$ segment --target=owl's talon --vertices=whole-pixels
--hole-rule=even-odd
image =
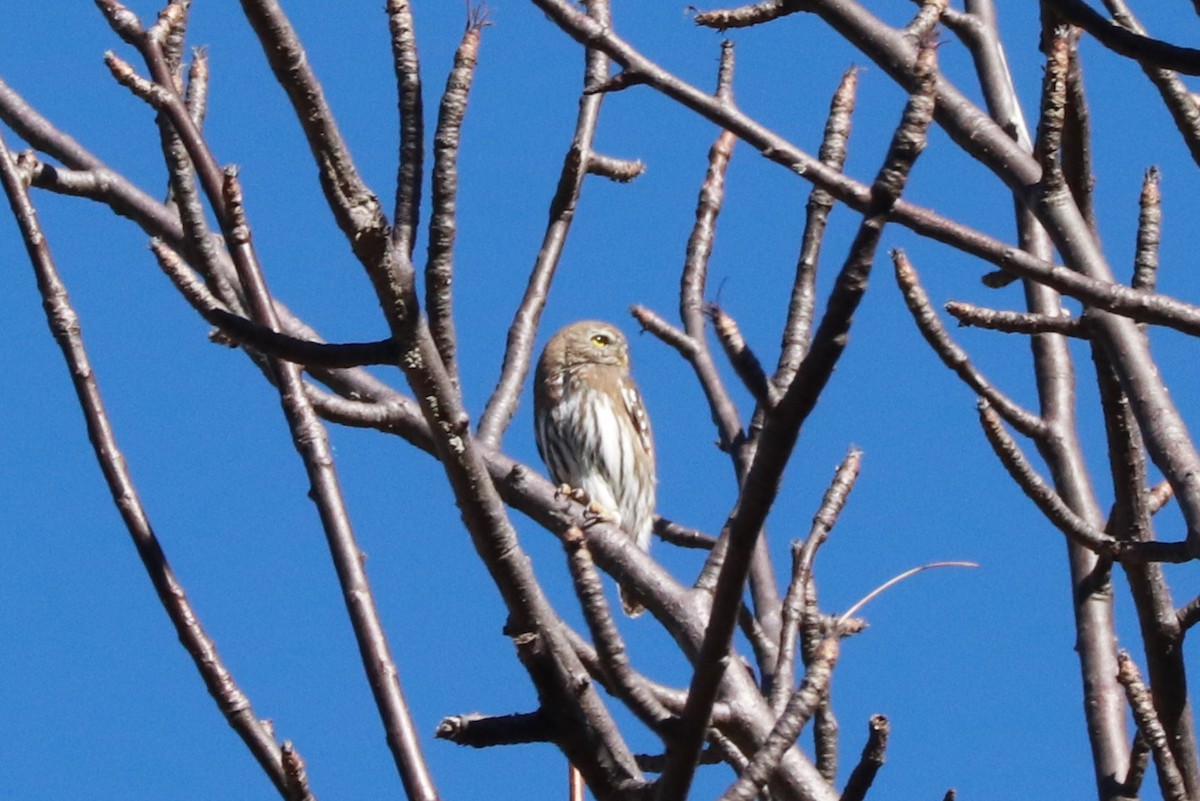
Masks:
[[[564,497],[577,502],[586,506],[590,504],[590,499],[586,491],[581,488],[572,487],[570,484],[562,483],[556,488],[555,495],[556,499]]]
[[[585,519],[584,528],[601,523],[616,523],[616,517],[603,507],[594,501],[588,501],[585,506],[584,514]]]

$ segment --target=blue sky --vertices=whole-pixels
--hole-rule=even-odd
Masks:
[[[871,799],[937,798],[952,786],[965,798],[1088,797],[1093,791],[1075,655],[1063,541],[1008,479],[978,430],[973,395],[943,368],[915,330],[882,256],[844,358],[802,435],[768,528],[778,567],[786,569],[789,540],[803,536],[834,468],[852,444],[865,450],[862,477],[816,568],[824,606],[839,611],[897,572],[937,559],[973,559],[982,570],[927,572],[868,606],[869,629],[846,643],[833,687],[841,727],[843,779],[858,757],[871,713],[891,717],[891,746]],[[157,271],[140,230],[86,202],[36,195],[44,226],[74,302],[118,438],[165,550],[232,671],[256,707],[306,758],[315,793],[326,800],[401,792],[360,667],[325,543],[274,392],[241,354],[207,342],[207,329]],[[276,793],[212,704],[155,598],[97,471],[62,360],[49,336],[14,224],[0,220],[0,356],[8,379],[0,384],[0,515],[0,796],[25,799],[274,798]],[[331,428],[342,484],[433,775],[445,798],[527,799],[565,793],[565,761],[549,745],[473,751],[432,739],[436,722],[449,713],[531,711],[536,698],[501,629],[506,614],[463,529],[437,463],[398,440],[374,433]],[[648,172],[629,186],[589,178],[545,316],[542,335],[580,317],[613,320],[626,329],[659,447],[661,514],[715,533],[736,493],[690,369],[668,347],[637,332],[626,308],[638,302],[676,320],[678,277],[714,127],[642,87],[606,99],[596,144],[601,153],[645,161]],[[527,1],[494,0],[461,148],[456,310],[467,408],[477,416],[494,385],[508,327],[543,234],[547,207],[573,130],[582,52]],[[366,340],[386,335],[371,289],[325,209],[301,135],[235,2],[197,2],[189,41],[209,47],[213,76],[207,134],[219,160],[240,165],[256,242],[274,293],[331,339]],[[90,5],[9,0],[0,34],[0,76],[54,122],[154,195],[166,186],[151,112],[112,81],[101,59],[106,48],[134,58]],[[1084,52],[1096,129],[1097,209],[1105,251],[1119,276],[1129,276],[1141,173],[1153,163],[1164,169],[1163,292],[1196,298],[1186,213],[1198,200],[1194,166],[1140,71],[1087,45]],[[733,157],[709,284],[764,361],[774,363],[808,193],[804,182],[740,144]],[[396,151],[394,84],[383,3],[309,4],[286,3],[365,178],[390,207]],[[844,68],[866,61],[809,14],[737,33],[736,97],[743,109],[810,152],[816,151],[830,97]],[[935,132],[905,197],[1012,242],[1011,202],[1004,187]],[[713,86],[721,36],[694,28],[682,4],[616,1],[615,29],[653,59],[703,88]],[[936,304],[953,298],[1019,309],[1020,289],[985,290],[977,280],[989,267],[890,227],[883,247],[906,247]],[[880,68],[863,71],[847,171],[862,180],[873,177],[905,99]],[[463,3],[415,3],[428,110],[434,109],[466,16]],[[953,330],[994,382],[1029,407],[1035,405],[1027,343],[1011,335]],[[1041,72],[1034,4],[1001,4],[1010,57],[1027,116],[1033,118]],[[568,620],[579,622],[558,541],[519,515],[513,516],[541,580]],[[634,665],[666,683],[686,685],[686,664],[649,617],[625,623]],[[1186,338],[1156,331],[1151,339],[1169,388],[1190,423],[1200,400]],[[1077,345],[1083,434],[1103,507],[1112,502],[1087,350]],[[839,207],[824,250],[822,291],[826,291],[858,221]],[[537,466],[527,395],[504,442],[513,457]],[[940,63],[973,98],[964,47],[944,33]],[[691,581],[701,557],[657,543],[654,552],[678,577]],[[723,767],[704,771],[693,797],[716,797],[731,777]],[[1136,652],[1139,637],[1119,579],[1121,643]],[[1197,592],[1194,567],[1170,568],[1178,604]],[[1175,31],[1189,14],[1145,11],[1150,30]],[[906,19],[911,3],[867,3],[892,23]],[[1171,508],[1157,522],[1163,538],[1177,538],[1182,526]],[[650,750],[653,740],[629,722],[633,748]],[[378,369],[380,378],[402,387],[398,371]]]

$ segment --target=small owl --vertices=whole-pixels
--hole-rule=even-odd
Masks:
[[[583,321],[562,328],[548,342],[537,365],[534,387],[535,433],[538,449],[555,482],[585,491],[613,522],[625,530],[644,551],[649,549],[655,505],[655,469],[653,439],[649,421],[637,387],[630,374],[627,339],[614,327],[603,322]],[[642,613],[642,606],[621,593],[625,613],[633,617]]]

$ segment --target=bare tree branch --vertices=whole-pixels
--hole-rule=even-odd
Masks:
[[[837,636],[830,636],[818,649],[817,656],[809,666],[803,683],[792,695],[779,720],[761,749],[757,752],[736,782],[722,794],[719,801],[751,801],[766,783],[773,771],[777,769],[784,753],[793,743],[804,725],[816,710],[832,676],[832,671],[839,656],[839,641]]]
[[[431,334],[451,381],[458,384],[455,331],[452,312],[453,254],[456,231],[456,204],[458,184],[457,161],[462,127],[475,68],[484,18],[470,20],[454,58],[454,62],[440,106],[438,122],[434,140],[434,163],[432,177],[432,214],[429,225],[429,244],[426,269],[425,300]]]
[[[286,92],[311,150],[328,206],[343,233],[363,264],[380,262],[388,241],[388,225],[378,198],[364,182],[352,158],[319,82],[291,24],[276,0],[242,0],[242,8],[257,36],[277,81]]]
[[[790,14],[806,10],[803,0],[764,0],[757,3],[726,10],[719,10],[696,13],[693,21],[698,25],[719,30],[752,26],[766,23]]]
[[[1119,670],[1118,677],[1126,692],[1133,715],[1154,757],[1160,786],[1165,799],[1169,801],[1186,801],[1189,797],[1168,742],[1168,738],[1157,716],[1150,691],[1142,681],[1135,663],[1127,652],[1122,651],[1118,656]]]
[[[1154,291],[1157,281],[1162,214],[1161,210],[1160,173],[1153,167],[1146,171],[1139,199],[1139,214],[1132,286],[1137,289]]]
[[[394,69],[396,77],[399,119],[399,155],[391,238],[393,246],[407,258],[412,256],[419,219],[424,156],[424,118],[420,69],[412,10],[410,0],[388,0],[386,7],[389,21]]]
[[[815,310],[817,266],[828,218],[835,198],[819,185],[814,185],[807,201],[805,223],[781,346],[779,362],[772,380],[776,388],[785,388],[793,378],[809,346]],[[818,155],[819,161],[840,172],[847,157],[847,147],[856,97],[859,69],[852,66],[845,71],[832,99]]]
[[[654,534],[664,541],[680,547],[709,550],[716,544],[716,538],[698,531],[684,527],[676,522],[657,515],[654,524]]]
[[[1147,740],[1140,728],[1136,733],[1132,744],[1129,770],[1122,784],[1122,791],[1130,798],[1138,796],[1140,792],[1146,769],[1149,765],[1151,750]]]
[[[771,707],[780,715],[792,689],[797,636],[801,618],[805,615],[806,607],[814,606],[806,603],[806,588],[814,585],[812,578],[812,566],[817,552],[824,543],[842,511],[861,470],[862,451],[853,447],[838,467],[813,519],[809,534],[802,542],[794,542],[792,548],[793,559],[792,575],[783,604],[779,651],[780,657],[776,673],[772,678],[770,695]],[[812,608],[811,612],[815,617],[817,610]]]
[[[557,188],[550,204],[549,221],[523,296],[508,332],[505,354],[499,378],[480,419],[477,435],[483,446],[497,448],[515,411],[521,388],[529,371],[537,329],[550,287],[572,224],[593,153],[593,144],[603,95],[585,93],[581,96],[574,134],[563,164]],[[610,66],[609,58],[603,51],[589,47],[585,53],[584,88],[607,79]],[[587,5],[587,18],[597,25],[607,26],[611,20],[607,0],[590,0]]]
[[[415,801],[436,801],[438,795],[426,764],[366,574],[343,500],[326,431],[309,405],[295,364],[269,359],[269,363],[296,449],[303,460],[342,588],[363,664],[381,715],[393,757],[409,797]],[[161,38],[154,33],[168,16],[160,15],[157,26],[138,36],[131,33],[132,24],[115,3],[107,0],[109,20],[137,46],[155,79],[155,96],[162,112],[168,116],[195,167],[227,242],[253,321],[277,331],[279,324],[252,242],[235,170],[227,170],[222,174],[178,94],[172,90],[170,71],[162,52]],[[274,4],[268,2],[258,23],[271,23],[259,31],[279,37],[279,45],[300,49],[290,36],[290,29]],[[311,132],[327,135],[320,143],[337,153],[336,128],[316,128],[318,120],[309,120]],[[315,78],[301,74],[295,80],[312,88]],[[353,174],[352,165],[341,165],[338,171],[344,175]]]
[[[715,334],[739,378],[754,397],[756,402],[763,406],[771,406],[770,385],[760,361],[745,341],[735,319],[721,308],[716,302],[705,304],[705,314],[712,321]]]
[[[703,730],[724,669],[737,606],[758,534],[778,490],[778,477],[789,458],[803,420],[807,417],[844,349],[846,334],[865,289],[877,244],[888,213],[899,197],[911,167],[924,145],[927,127],[933,112],[933,90],[936,78],[933,48],[923,50],[924,82],[918,92],[911,96],[872,190],[873,202],[858,231],[844,267],[838,277],[809,352],[796,375],[765,424],[760,443],[735,507],[721,536],[730,543],[714,594],[712,615],[696,665],[676,752],[660,779],[660,801],[683,801],[690,786]]]
[[[982,399],[979,403],[980,420],[989,441],[1002,463],[1016,482],[1052,523],[1071,539],[1096,554],[1121,560],[1177,562],[1191,561],[1191,557],[1187,542],[1156,542],[1134,543],[1119,541],[1092,527],[1072,510],[1054,490],[1041,479],[1016,444],[1004,430],[999,415]]]
[[[27,190],[19,176],[11,153],[0,137],[0,180],[19,227],[41,292],[51,333],[62,350],[102,473],[160,601],[218,708],[285,799],[298,801],[306,797],[291,795],[283,765],[281,752],[272,732],[263,724],[217,652],[215,642],[208,636],[154,533],[112,429],[95,376],[83,344],[80,323],[56,267]]]
[[[919,282],[917,274],[903,251],[896,249],[892,253],[896,278],[905,300],[922,335],[945,364],[958,375],[960,379],[994,407],[997,413],[1026,436],[1039,440],[1047,435],[1047,427],[1043,420],[1017,404],[996,388],[974,367],[966,353],[950,339]]]
[[[1200,166],[1200,107],[1184,82],[1174,72],[1142,63],[1142,69],[1155,86],[1192,156],[1193,161]],[[1106,6],[1118,24],[1140,35],[1145,35],[1146,31],[1123,0],[1103,0]]]
[[[390,339],[373,342],[332,344],[302,339],[277,332],[242,316],[231,312],[192,275],[177,253],[159,240],[152,240],[151,247],[162,268],[182,294],[206,321],[220,329],[222,335],[237,344],[248,346],[261,353],[302,365],[332,368],[346,368],[372,364],[394,364],[399,351]]]
[[[1193,716],[1187,690],[1186,669],[1180,644],[1182,639],[1171,593],[1162,566],[1155,563],[1123,563],[1138,619],[1150,681],[1155,688],[1154,705],[1189,794],[1200,778]],[[1093,353],[1109,445],[1109,462],[1113,480],[1115,500],[1107,531],[1117,538],[1143,542],[1154,540],[1147,484],[1145,455],[1139,429],[1117,378],[1103,352],[1095,349]]]
[[[1016,312],[986,308],[963,302],[951,301],[945,304],[946,311],[958,320],[961,327],[977,327],[1009,333],[1032,334],[1044,334],[1048,333],[1083,338],[1088,336],[1083,319],[1066,316],[1052,316],[1027,312]]]
[[[1047,4],[1073,24],[1084,29],[1106,47],[1119,54],[1131,58],[1145,66],[1164,68],[1191,75],[1200,75],[1200,50],[1175,45],[1135,33],[1108,20],[1092,9],[1082,0],[1047,0]]]
[[[631,709],[638,718],[655,732],[662,733],[674,717],[642,683],[633,675],[624,642],[615,624],[601,584],[581,529],[573,527],[566,532],[563,541],[568,557],[568,564],[584,616],[596,645],[600,666],[609,679],[606,686]]]
[[[478,713],[446,717],[439,724],[434,736],[461,745],[477,748],[552,741],[554,737],[554,728],[549,715],[539,710],[535,712],[500,716],[485,716]]]
[[[864,746],[860,760],[849,777],[841,797],[841,801],[863,801],[878,771],[884,763],[890,728],[890,724],[886,716],[878,714],[871,716],[868,728],[868,739]]]

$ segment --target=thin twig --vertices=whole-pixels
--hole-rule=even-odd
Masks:
[[[365,264],[378,262],[387,243],[389,226],[378,197],[367,185],[359,172],[305,51],[294,29],[277,0],[241,0],[243,11],[255,32],[276,80],[286,92],[309,146],[327,204],[344,235],[358,257]]]
[[[1123,782],[1121,788],[1126,797],[1135,798],[1139,796],[1144,778],[1151,756],[1151,749],[1147,740],[1139,728],[1135,735],[1131,749],[1129,769]]]
[[[792,575],[783,604],[782,621],[779,649],[780,657],[776,674],[772,677],[770,697],[772,707],[777,715],[781,713],[792,687],[797,635],[801,618],[805,611],[805,587],[812,584],[812,567],[817,551],[823,545],[841,513],[856,482],[861,469],[862,451],[852,447],[844,460],[839,464],[814,516],[809,533],[802,543],[792,543],[793,558]]]
[[[916,271],[902,250],[896,248],[892,253],[896,279],[908,307],[921,333],[945,365],[953,371],[968,386],[992,405],[997,413],[1025,435],[1035,439],[1044,438],[1048,432],[1043,420],[1019,405],[993,386],[971,362],[966,352],[953,341],[944,327],[919,281]]]
[[[1041,109],[1033,153],[1042,167],[1041,188],[1047,196],[1067,190],[1061,159],[1062,141],[1066,115],[1067,97],[1067,75],[1069,70],[1071,29],[1065,26],[1055,29],[1048,44],[1041,99]]]
[[[716,544],[716,538],[702,532],[685,527],[661,516],[656,516],[654,523],[654,534],[665,542],[684,548],[710,550]]]
[[[1200,621],[1200,596],[1197,596],[1183,606],[1177,611],[1176,616],[1179,628],[1182,633],[1186,632]]]
[[[751,556],[763,524],[778,489],[778,476],[790,457],[802,423],[813,408],[843,351],[854,314],[866,288],[875,250],[889,212],[900,195],[912,166],[922,149],[934,108],[933,94],[936,81],[935,52],[931,46],[922,50],[923,81],[906,105],[902,119],[872,190],[872,205],[857,234],[845,264],[836,281],[810,351],[797,374],[764,426],[758,449],[722,538],[729,542],[714,594],[712,615],[696,665],[673,762],[669,762],[660,780],[660,801],[682,801],[687,796],[708,714],[720,681]]]
[[[1200,107],[1188,87],[1174,72],[1145,64],[1141,64],[1143,71],[1156,87],[1176,126],[1183,138],[1195,163],[1200,164]],[[1145,36],[1146,32],[1124,0],[1103,0],[1115,21],[1134,32]]]
[[[736,373],[757,403],[765,407],[771,405],[770,384],[760,361],[746,342],[735,319],[715,302],[705,303],[705,314],[712,321],[715,334]]]
[[[736,473],[741,477],[746,465],[739,451],[743,438],[739,413],[722,380],[706,344],[705,335],[705,295],[708,264],[715,236],[717,219],[723,202],[725,175],[736,137],[723,130],[709,150],[707,172],[699,193],[694,224],[688,240],[685,262],[680,283],[680,318],[685,332],[696,347],[688,360],[694,371],[707,399],[721,449],[734,457]]]
[[[1160,788],[1166,801],[1186,801],[1189,797],[1170,747],[1169,739],[1155,710],[1154,701],[1149,688],[1145,685],[1131,656],[1122,650],[1118,655],[1119,674],[1118,679],[1124,687],[1133,716],[1154,757]]]
[[[964,327],[978,327],[1008,333],[1031,334],[1045,334],[1050,333],[1086,339],[1089,335],[1083,318],[1073,318],[1066,314],[1054,316],[1029,312],[1020,312],[991,309],[964,302],[950,301],[945,304],[945,309]]]
[[[398,351],[391,339],[370,342],[333,344],[301,339],[277,332],[240,315],[232,313],[193,276],[178,254],[159,240],[152,240],[150,246],[163,270],[193,307],[206,321],[220,329],[221,335],[236,344],[247,346],[263,354],[302,365],[332,368],[344,368],[375,364],[395,364]]]
[[[704,393],[717,434],[719,447],[730,455],[739,485],[744,480],[752,452],[742,427],[740,414],[720,375],[708,346],[705,331],[706,292],[708,268],[716,232],[716,225],[724,200],[726,174],[736,138],[727,131],[721,131],[709,151],[707,171],[698,194],[694,223],[687,242],[685,259],[680,281],[679,312],[683,329],[692,345],[686,357]],[[779,601],[773,566],[765,544],[755,544],[751,563],[750,586],[756,618],[772,639],[777,638],[779,625]],[[732,87],[734,68],[734,48],[730,42],[723,42],[715,96],[726,104],[733,105]],[[714,548],[694,584],[699,589],[710,587],[724,549]],[[773,663],[761,666],[766,673],[774,672]]]
[[[777,389],[783,390],[789,385],[809,346],[816,303],[816,280],[819,257],[829,214],[834,204],[834,197],[820,185],[814,185],[808,197],[804,230],[799,251],[778,364],[772,382]],[[837,171],[841,171],[847,158],[851,119],[855,105],[859,71],[857,67],[850,67],[844,73],[832,99],[818,155],[820,162]]]
[[[581,96],[572,142],[565,156],[555,193],[550,202],[549,221],[523,296],[508,330],[505,352],[499,378],[480,418],[476,436],[485,447],[496,448],[512,418],[531,363],[538,324],[573,221],[593,152],[593,145],[603,94],[585,94]],[[600,50],[589,47],[586,51],[583,83],[586,88],[608,77],[610,65],[609,57]],[[611,23],[607,0],[591,0],[587,5],[586,17],[595,24],[606,27]]]
[[[601,663],[601,659],[595,648],[568,626],[566,634],[581,662],[590,676],[601,684],[605,689],[614,694],[610,675]],[[628,675],[631,680],[643,686],[645,691],[653,695],[659,705],[674,715],[681,712],[686,702],[686,691],[657,683],[629,666]],[[719,703],[714,707],[713,726],[726,726],[732,721],[731,710],[727,704]]]
[[[890,731],[890,724],[886,716],[879,714],[871,716],[868,727],[868,738],[859,761],[851,773],[843,790],[841,801],[863,801],[885,759],[885,755]]]
[[[1164,480],[1148,490],[1148,510],[1151,515],[1157,514],[1174,496],[1174,491],[1168,481]]]
[[[282,764],[287,788],[286,798],[291,799],[305,799],[312,798],[312,794],[309,784],[305,763],[300,754],[296,751],[292,742],[288,740],[283,742],[281,749]]]
[[[587,163],[587,171],[591,174],[607,178],[618,183],[628,183],[643,174],[646,168],[644,163],[638,159],[633,161],[611,157],[596,153],[592,153]]]
[[[1103,45],[1116,53],[1129,57],[1144,66],[1163,68],[1190,75],[1200,75],[1200,50],[1179,46],[1133,32],[1105,18],[1081,0],[1046,0],[1049,6],[1073,24],[1084,29]]]
[[[1096,554],[1120,560],[1130,559],[1151,561],[1178,562],[1190,561],[1193,557],[1188,542],[1146,542],[1136,543],[1117,540],[1096,529],[1071,509],[1054,490],[1037,473],[1017,444],[1005,430],[999,416],[986,401],[980,400],[979,405],[980,422],[989,441],[1005,468],[1027,496],[1035,503],[1051,523],[1071,539]]]
[[[794,692],[767,739],[738,778],[720,797],[719,801],[752,801],[779,765],[784,753],[791,747],[804,725],[818,707],[826,690],[839,654],[839,637],[831,636],[822,643],[799,688]]]
[[[434,163],[431,181],[432,193],[428,251],[425,275],[425,306],[429,319],[430,331],[451,381],[458,384],[455,328],[452,314],[454,246],[457,228],[457,199],[458,183],[457,162],[463,121],[466,113],[468,97],[473,79],[484,20],[482,18],[469,24],[455,53],[453,66],[442,97],[434,140]]]
[[[599,657],[599,663],[609,680],[606,686],[645,724],[654,731],[661,734],[674,717],[633,674],[624,642],[616,626],[599,577],[581,529],[574,527],[567,532],[562,541],[567,552],[569,569],[581,607]]]
[[[651,334],[661,341],[675,349],[685,360],[690,360],[697,351],[699,346],[695,340],[683,330],[671,324],[655,312],[644,306],[635,304],[630,309],[630,313],[639,323],[643,331]]]
[[[734,28],[748,27],[766,23],[790,14],[805,10],[803,0],[762,0],[762,2],[730,9],[699,12],[692,19],[698,25],[722,31]]]
[[[410,260],[419,223],[421,189],[424,172],[424,118],[419,59],[412,10],[410,0],[388,0],[386,7],[391,37],[393,67],[396,77],[400,136],[394,208],[392,218],[392,245]]]
[[[198,127],[202,127],[207,111],[210,70],[207,50],[202,47],[198,47],[193,50],[192,59],[188,69],[184,101],[189,110],[190,116]]]
[[[639,768],[648,773],[660,773],[666,761],[666,754],[638,754],[636,757]],[[729,753],[713,745],[701,752],[700,765],[712,765],[719,764],[725,761],[731,761]],[[745,762],[744,756],[741,761]],[[734,747],[732,751],[737,752]]]
[[[444,717],[437,727],[433,736],[460,745],[479,748],[528,743],[553,742],[554,730],[552,717],[539,710],[535,712],[496,716],[487,716],[476,713]]]
[[[1091,116],[1084,87],[1078,31],[1074,31],[1068,38],[1068,65],[1066,75],[1066,100],[1062,152],[1062,162],[1065,180],[1082,215],[1093,231],[1098,231],[1094,208],[1094,189],[1095,179],[1093,168]]]
[[[941,561],[918,566],[905,571],[891,578],[871,591],[838,617],[839,628],[843,621],[848,621],[856,615],[868,603],[892,587],[919,573],[932,569],[948,567],[979,568],[979,564],[967,561]]]
[[[1139,200],[1139,213],[1132,284],[1134,288],[1153,292],[1157,284],[1162,217],[1160,184],[1161,176],[1157,168],[1151,167],[1145,174]]]

